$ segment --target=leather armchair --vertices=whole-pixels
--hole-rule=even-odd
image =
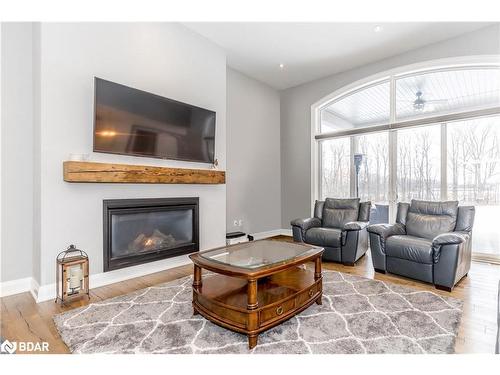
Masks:
[[[471,239],[475,210],[473,206],[458,206],[458,201],[434,202],[412,200],[410,204],[406,203],[398,203],[396,223],[391,225],[387,224],[376,224],[367,226],[373,264],[375,271],[384,273],[388,272],[435,284],[436,288],[450,291],[469,272],[471,260]]]
[[[323,255],[323,260],[339,262],[344,264],[353,266],[356,261],[365,254],[368,248],[368,234],[366,230],[369,221],[371,202],[360,202],[360,198],[352,199],[338,199],[328,198],[323,201],[315,201],[314,217],[310,218],[292,220],[291,223],[294,241],[307,243],[325,248]]]

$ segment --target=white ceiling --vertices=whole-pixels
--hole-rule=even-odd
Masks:
[[[278,89],[284,89],[323,77],[370,63],[420,47],[457,36],[490,25],[489,23],[454,22],[440,23],[419,22],[415,23],[308,23],[217,22],[184,23],[184,25],[217,44],[227,52],[227,64],[236,70]],[[381,25],[383,29],[379,33],[374,32],[375,25]],[[280,63],[284,64],[284,69],[279,68]]]

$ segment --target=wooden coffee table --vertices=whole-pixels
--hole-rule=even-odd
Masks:
[[[219,248],[189,255],[194,264],[193,301],[194,314],[200,314],[215,324],[248,335],[249,348],[253,348],[257,343],[258,334],[292,317],[314,303],[321,304],[322,290],[321,255],[325,249],[304,244],[265,240],[260,240]],[[202,280],[202,268],[216,273]],[[315,262],[314,272],[302,265],[308,262]]]

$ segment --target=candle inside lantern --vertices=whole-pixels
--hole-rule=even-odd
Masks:
[[[76,276],[72,276],[71,275],[69,284],[71,289],[75,289],[80,287],[80,279]]]
[[[80,266],[77,266],[70,268],[69,287],[72,289],[80,288],[83,274],[82,270]]]

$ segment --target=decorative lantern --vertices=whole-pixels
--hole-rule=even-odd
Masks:
[[[56,273],[57,295],[55,302],[60,301],[62,306],[66,301],[75,299],[86,295],[90,299],[89,290],[89,262],[88,255],[82,250],[77,249],[74,245],[70,245],[66,250],[59,253],[56,259]]]

